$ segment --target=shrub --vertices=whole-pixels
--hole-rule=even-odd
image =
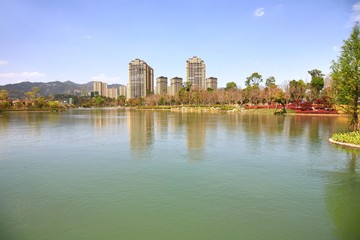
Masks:
[[[360,132],[356,131],[352,132],[338,133],[335,133],[332,137],[332,139],[339,142],[348,143],[358,145],[360,145]]]

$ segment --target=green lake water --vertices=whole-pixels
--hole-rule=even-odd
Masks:
[[[345,117],[315,116],[279,116],[256,114],[243,114],[176,113],[167,111],[139,111],[120,109],[71,110],[65,113],[3,112],[0,117],[0,240],[70,240],[74,239],[175,240],[219,240],[246,239],[303,240],[360,239],[360,151],[337,146],[328,142],[328,138],[335,132],[347,130],[348,121]]]

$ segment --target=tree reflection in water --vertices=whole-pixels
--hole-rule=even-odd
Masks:
[[[338,171],[329,172],[329,181],[326,193],[326,202],[328,211],[331,215],[333,222],[335,226],[334,233],[336,235],[341,239],[347,240],[354,239],[360,239],[360,185],[359,164],[357,163],[360,156],[360,151],[352,149],[343,149],[343,151],[347,151],[348,158],[346,162],[347,164],[346,168]]]

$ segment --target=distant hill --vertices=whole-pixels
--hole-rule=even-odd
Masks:
[[[6,89],[9,93],[9,98],[16,99],[22,99],[25,97],[25,93],[32,90],[33,87],[39,87],[41,96],[54,96],[58,94],[62,94],[81,95],[86,94],[91,91],[92,91],[93,87],[93,81],[85,84],[79,84],[69,81],[64,82],[56,81],[53,82],[44,83],[42,82],[23,82],[15,84],[9,84],[1,86],[0,85],[0,89]],[[118,87],[123,86],[120,84],[113,84],[108,86],[108,88]]]

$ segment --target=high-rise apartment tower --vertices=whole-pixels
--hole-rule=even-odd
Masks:
[[[217,78],[213,77],[210,77],[206,79],[206,89],[218,90],[217,89],[217,80],[218,82]]]
[[[161,76],[156,79],[156,94],[162,95],[166,95],[167,94],[167,90],[168,78],[166,77]]]
[[[206,90],[206,67],[204,61],[200,58],[199,58],[195,56],[186,61],[186,82],[191,84],[193,88]]]
[[[170,83],[170,90],[169,95],[175,96],[183,87],[183,79],[179,77],[173,77],[175,78],[171,78]]]
[[[126,97],[127,93],[126,95],[127,91],[127,87],[125,86],[120,86],[119,89],[119,96],[125,96]]]
[[[141,97],[145,97],[146,95],[153,94],[154,90],[154,72],[152,68],[145,62],[144,61],[139,59],[135,59],[129,63],[129,78],[127,94],[127,99]]]
[[[102,82],[98,81],[94,81],[93,84],[93,90],[95,93],[96,91],[98,95],[102,96],[107,97],[108,94],[107,83]]]

